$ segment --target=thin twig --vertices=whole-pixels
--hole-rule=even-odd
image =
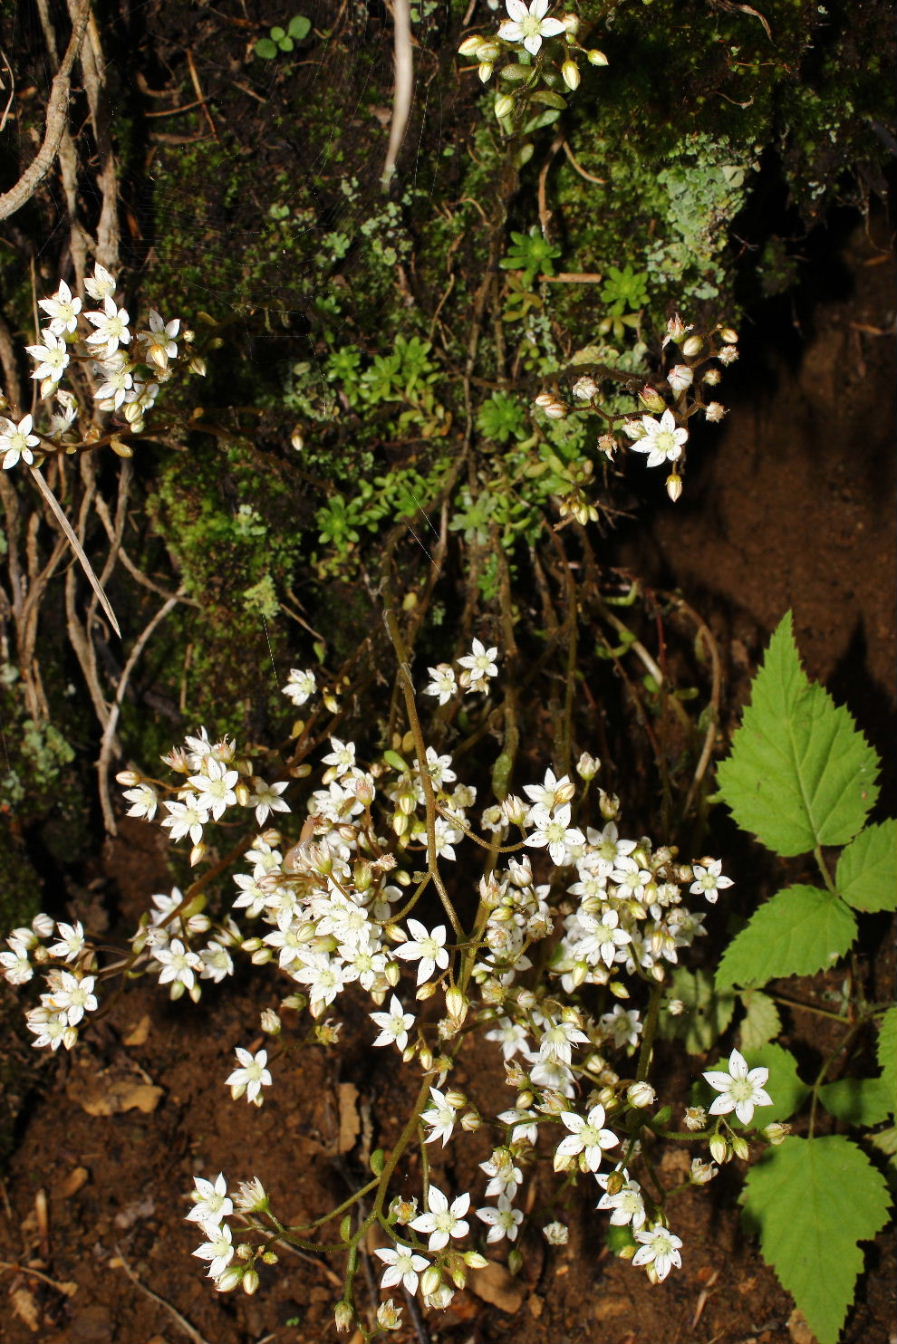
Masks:
[[[158,610],[139,636],[131,650],[120,677],[113,702],[102,735],[100,754],[97,763],[101,807],[107,833],[114,835],[118,833],[111,803],[108,777],[114,747],[114,736],[126,688],[134,668],[145,646],[155,629],[180,600],[178,596],[173,596]]]
[[[121,632],[117,619],[82,546],[58,502],[38,469],[32,466],[29,470],[38,487],[65,535],[112,626],[117,636],[121,639]]]
[[[57,154],[66,125],[71,75],[71,71],[83,41],[90,13],[90,0],[82,0],[82,5],[77,14],[70,40],[61,64],[53,80],[47,110],[44,140],[34,159],[12,188],[0,197],[0,219],[8,218],[29,201],[42,180],[50,171]]]
[[[33,1277],[55,1289],[66,1296],[71,1296],[77,1288],[77,1284],[55,1280],[46,1274],[34,1268],[16,1263],[0,1260],[0,1269],[19,1273]]]

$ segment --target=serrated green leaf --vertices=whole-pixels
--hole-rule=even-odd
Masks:
[[[897,1005],[887,1010],[881,1022],[877,1045],[877,1055],[882,1077],[889,1085],[892,1109],[897,1101]]]
[[[831,965],[848,951],[857,934],[856,919],[851,910],[836,894],[806,885],[795,885],[778,893],[762,906],[726,949],[716,974],[717,987],[725,988],[735,985],[763,985],[773,978],[798,974],[812,974]]]
[[[752,700],[733,739],[731,755],[719,766],[718,778],[722,795],[737,823],[783,857],[807,852],[819,845],[845,845],[860,830],[878,795],[879,758],[858,730],[846,708],[836,706],[823,687],[809,681],[801,665],[788,612],[773,635],[764,662],[752,685]]]
[[[759,991],[749,989],[742,996],[746,1014],[740,1025],[740,1050],[745,1055],[770,1041],[780,1033],[781,1021],[777,1007],[772,999]]]
[[[897,820],[890,819],[879,824],[866,827],[843,851],[837,864],[836,885],[841,895],[853,908],[864,911],[897,910]]]
[[[759,1233],[762,1254],[803,1313],[820,1344],[836,1344],[864,1260],[857,1242],[873,1238],[888,1220],[889,1197],[886,1182],[856,1145],[842,1135],[808,1139],[789,1136],[782,1145],[773,1148],[749,1171],[741,1199],[746,1224]]]
[[[887,1079],[882,1077],[872,1078],[847,1078],[822,1086],[819,1091],[820,1100],[830,1114],[847,1123],[857,1126],[870,1126],[880,1123],[893,1113],[894,1107],[892,1092]]]

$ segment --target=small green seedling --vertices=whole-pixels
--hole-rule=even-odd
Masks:
[[[311,30],[311,21],[303,15],[294,15],[286,29],[279,26],[272,27],[269,31],[269,36],[258,40],[255,46],[255,55],[263,59],[270,60],[276,58],[279,52],[288,53],[294,50],[295,44],[304,40]]]

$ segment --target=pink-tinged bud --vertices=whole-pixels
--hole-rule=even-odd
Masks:
[[[666,403],[663,398],[652,385],[645,385],[642,389],[639,394],[640,399],[647,409],[656,414],[662,413],[666,408]]]
[[[514,101],[513,96],[506,94],[500,94],[496,96],[494,107],[494,113],[499,122],[510,116],[514,109]]]
[[[683,481],[680,475],[673,473],[666,479],[666,489],[668,496],[673,503],[677,502],[681,496],[683,488]]]
[[[681,347],[683,355],[687,358],[694,358],[699,354],[703,348],[703,338],[698,335],[691,335],[683,342]]]
[[[679,364],[672,367],[669,371],[667,376],[668,382],[673,392],[678,393],[684,391],[692,385],[694,376],[691,368],[686,365]]]
[[[575,61],[568,59],[563,63],[561,72],[564,82],[571,91],[575,91],[579,86],[581,79],[580,71]]]
[[[587,782],[595,778],[601,767],[601,763],[600,759],[586,752],[582,752],[576,766],[576,771],[583,780]]]
[[[707,405],[705,409],[705,414],[708,422],[715,423],[721,422],[727,413],[727,408],[718,402],[714,401]]]
[[[587,59],[591,65],[600,67],[608,65],[608,60],[604,53],[597,49],[590,49],[587,54]]]

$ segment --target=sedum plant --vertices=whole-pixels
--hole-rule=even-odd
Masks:
[[[746,1222],[759,1233],[762,1252],[797,1302],[821,1344],[836,1344],[864,1260],[858,1243],[872,1239],[887,1221],[890,1200],[886,1180],[868,1154],[870,1148],[893,1162],[897,1100],[897,1006],[869,1000],[862,965],[854,951],[860,931],[859,916],[897,909],[897,820],[868,823],[878,792],[879,757],[856,728],[849,713],[806,676],[799,659],[789,612],[775,632],[729,757],[718,769],[721,792],[737,823],[782,857],[813,854],[819,881],[789,885],[762,904],[726,949],[715,978],[719,991],[742,987],[749,1011],[744,1027],[756,1048],[745,1052],[758,1063],[778,1064],[781,1076],[790,1078],[790,1105],[780,1117],[800,1129],[767,1151],[748,1175],[742,1200]],[[793,1055],[772,1041],[781,1027],[777,1004],[794,1005],[793,991],[781,996],[770,981],[830,971],[836,978],[828,1008],[819,1009],[839,1030],[811,1083],[802,1084]],[[874,1051],[879,1073],[869,1073],[868,1055]]]
[[[269,970],[283,987],[261,1015],[264,1048],[238,1048],[231,1069],[222,1063],[220,1083],[238,1104],[263,1105],[288,1057],[309,1040],[340,1050],[340,1008],[348,996],[365,1006],[370,1049],[396,1052],[406,1070],[408,1106],[389,1147],[371,1153],[369,1179],[328,1214],[305,1226],[288,1226],[277,1213],[278,1192],[265,1190],[251,1172],[196,1178],[188,1218],[197,1225],[197,1255],[217,1289],[255,1292],[283,1246],[343,1257],[344,1284],[335,1323],[370,1340],[401,1325],[394,1290],[420,1294],[427,1308],[444,1309],[470,1276],[507,1247],[510,1269],[520,1268],[526,1185],[537,1164],[554,1169],[559,1183],[581,1187],[608,1216],[611,1247],[659,1284],[689,1252],[675,1230],[675,1192],[713,1180],[720,1162],[748,1157],[754,1144],[781,1139],[780,1129],[762,1130],[777,1087],[769,1069],[732,1050],[725,1065],[705,1071],[706,1103],[688,1106],[676,1128],[654,1053],[660,1005],[678,960],[704,932],[703,910],[731,885],[718,860],[684,863],[674,847],[620,830],[619,802],[596,785],[601,763],[584,753],[573,777],[550,770],[511,793],[496,763],[492,798],[458,779],[453,758],[426,744],[403,631],[394,609],[387,608],[387,627],[397,658],[409,730],[370,760],[327,728],[347,687],[318,670],[292,670],[284,694],[309,717],[294,724],[292,755],[278,767],[202,730],[166,755],[168,782],[131,770],[120,775],[132,816],[160,819],[173,840],[187,844],[196,879],[185,889],[155,894],[128,946],[113,954],[91,941],[82,927],[41,916],[9,936],[0,964],[8,981],[25,986],[41,971],[44,988],[26,1020],[38,1047],[71,1049],[121,977],[153,976],[173,999],[199,1000],[204,986],[228,981],[241,957]],[[443,709],[464,698],[488,707],[499,651],[474,638],[469,654],[429,668],[419,692]],[[504,1066],[508,1104],[495,1113],[451,1083],[457,1061],[478,1037]],[[431,1170],[448,1144],[475,1144],[480,1175],[458,1191]],[[360,1314],[354,1286],[363,1246],[374,1244],[382,1298],[370,1319]],[[657,1144],[671,1139],[695,1146],[686,1182],[665,1189],[655,1159]],[[419,1151],[421,1183],[409,1192],[409,1158]],[[542,1230],[550,1243],[563,1242],[567,1229],[555,1220]],[[320,743],[327,746],[315,770],[308,759]]]

